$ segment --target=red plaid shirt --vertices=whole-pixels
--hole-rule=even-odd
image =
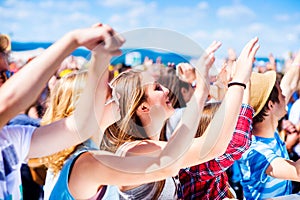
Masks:
[[[235,162],[233,161],[240,159],[243,153],[250,147],[251,141],[252,119],[254,111],[249,105],[243,104],[241,109],[236,127],[233,136],[225,153],[221,156],[207,162],[191,167],[180,170],[179,174],[179,178],[183,195],[183,199],[215,199],[213,200],[222,199],[228,197],[228,178],[225,171]]]

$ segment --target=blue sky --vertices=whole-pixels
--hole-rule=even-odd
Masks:
[[[295,51],[300,49],[300,1],[294,0],[221,0],[202,1],[200,0],[177,1],[165,0],[166,1],[130,0],[102,0],[88,1],[62,0],[58,1],[50,0],[39,1],[33,0],[0,0],[0,32],[11,34],[12,40],[21,42],[32,41],[54,41],[70,30],[89,26],[99,21],[109,24],[114,28],[120,32],[130,31],[138,28],[149,27],[164,28],[177,32],[186,36],[204,48],[214,40],[218,40],[222,41],[223,45],[219,52],[220,55],[225,55],[229,47],[233,48],[239,53],[245,43],[254,36],[259,36],[261,48],[258,53],[259,56],[266,56],[271,52],[277,57],[282,57],[286,55],[288,51]],[[136,37],[137,42],[144,36]],[[185,44],[178,43],[184,47]]]

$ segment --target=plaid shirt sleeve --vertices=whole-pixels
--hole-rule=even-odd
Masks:
[[[226,152],[222,155],[218,157],[207,162],[201,164],[196,167],[194,166],[185,170],[189,171],[189,174],[195,176],[193,177],[204,181],[213,178],[219,175],[228,169],[234,162],[236,160],[240,159],[242,155],[250,146],[251,142],[252,120],[254,112],[253,108],[249,105],[243,103],[238,119],[236,127],[231,140],[227,148]]]

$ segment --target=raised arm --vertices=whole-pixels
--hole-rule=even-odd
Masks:
[[[243,103],[233,136],[224,154],[214,159],[208,161],[204,163],[198,165],[194,167],[189,168],[189,171],[197,173],[191,173],[193,177],[201,180],[208,180],[219,175],[227,170],[234,162],[236,160],[240,159],[243,153],[250,147],[251,141],[251,129],[252,117],[255,111],[248,105]]]
[[[107,68],[109,64],[110,60],[113,55],[117,55],[121,53],[119,49],[125,40],[120,37],[107,25],[100,25],[89,29],[79,30],[72,33],[73,34],[79,34],[77,40],[85,38],[84,43],[91,48],[96,47],[92,52],[91,62],[89,63],[87,83],[85,89],[80,97],[80,98],[73,115],[69,117],[45,126],[36,129],[32,137],[29,155],[29,157],[39,157],[51,154],[84,141],[90,137],[95,133],[99,133],[99,122],[101,119],[103,113],[104,103],[106,96],[106,92],[108,77]],[[87,38],[93,38],[93,40],[87,40]],[[105,45],[99,43],[105,41]]]
[[[0,89],[0,127],[3,127],[10,119],[33,103],[46,85],[48,81],[58,68],[63,59],[80,46],[84,46],[91,50],[98,44],[98,42],[103,40],[103,31],[98,25],[91,28],[75,30],[68,33],[52,45],[36,58],[29,63],[7,81]],[[21,85],[23,89],[19,89]]]
[[[208,72],[213,62],[214,58],[211,54],[221,45],[218,43],[214,43],[210,48],[202,64],[203,69],[199,69],[201,76],[197,73],[197,88],[194,93],[194,97],[192,98],[187,106],[187,111],[183,114],[182,119],[175,131],[175,133],[168,143],[156,141],[137,141],[133,147],[127,152],[126,157],[122,157],[111,155],[104,155],[108,153],[99,151],[86,153],[86,154],[79,157],[73,170],[74,174],[80,173],[84,175],[86,184],[97,182],[100,184],[112,184],[127,185],[138,184],[161,179],[177,173],[181,166],[176,162],[189,148],[197,130],[197,126],[194,125],[199,123],[199,119],[206,99],[208,94]],[[179,166],[165,171],[165,168],[171,164],[175,166],[174,162]],[[72,176],[73,182],[79,182],[80,177]],[[111,175],[120,177],[117,180],[111,180]],[[89,167],[90,171],[84,170],[88,165]],[[165,148],[162,147],[164,144]]]
[[[194,155],[198,152],[201,146],[200,156],[198,162],[194,162],[193,159],[188,158],[183,163],[190,163],[187,165],[194,165],[199,164],[199,161],[204,162],[224,154],[231,139],[235,127],[242,102],[244,92],[244,88],[239,85],[234,85],[229,87],[224,98],[220,107],[216,113],[210,124],[202,137],[195,139],[194,143],[190,150],[192,153],[187,155]],[[245,85],[249,80],[251,75],[252,69],[252,65],[254,57],[259,47],[257,44],[259,38],[254,38],[247,43],[241,53],[237,61],[236,66],[236,71],[233,77],[232,82],[244,83]]]
[[[282,94],[285,96],[286,103],[287,105],[289,101],[294,91],[295,92],[297,89],[297,87],[299,83],[300,77],[300,52],[299,50],[289,69],[285,74],[282,79],[280,85],[280,86],[282,90]]]
[[[72,176],[73,182],[84,181],[84,184],[95,185],[90,183],[96,182],[100,185],[108,184],[119,185],[131,185],[144,183],[164,179],[167,177],[177,174],[179,169],[201,163],[211,159],[224,153],[232,136],[240,109],[244,92],[244,88],[240,86],[231,86],[227,93],[227,99],[221,109],[227,109],[220,113],[217,119],[214,118],[214,131],[210,129],[205,133],[205,137],[196,138],[191,145],[191,142],[196,132],[199,120],[198,116],[194,118],[184,117],[182,121],[177,128],[175,133],[168,142],[158,141],[137,141],[138,145],[135,145],[124,158],[107,152],[99,151],[85,153],[76,160],[76,164],[72,170],[74,174],[80,173],[82,176]],[[237,72],[233,80],[237,82],[248,83],[251,73],[253,58],[259,46],[255,46],[258,40],[257,38],[250,41],[245,47],[241,54],[237,63]],[[199,78],[197,85],[198,90],[194,95],[198,92],[206,97],[208,90],[205,80]],[[197,111],[202,110],[199,105],[204,99],[198,97],[193,99],[188,106],[197,103],[198,108],[185,114],[191,113],[199,115]],[[214,50],[211,50],[211,54],[205,59],[207,64],[204,70],[208,70],[212,61]],[[214,148],[222,150],[214,150],[213,154],[208,153]],[[217,49],[219,45],[213,44],[213,49]],[[218,125],[221,119],[224,122]],[[111,177],[119,177],[116,179],[111,179]],[[217,130],[217,134],[213,133]]]

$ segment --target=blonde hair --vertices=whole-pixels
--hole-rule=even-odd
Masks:
[[[115,123],[106,129],[104,139],[101,148],[110,151],[115,152],[118,147],[124,143],[136,140],[139,140],[147,138],[139,118],[136,113],[137,108],[142,102],[146,100],[145,91],[141,81],[141,70],[129,70],[121,73],[114,79],[111,81],[111,85],[113,86],[120,98],[119,100],[121,120]]]
[[[49,105],[41,121],[41,125],[46,125],[61,119],[69,116],[73,114],[75,107],[80,95],[84,88],[86,82],[87,76],[87,71],[78,72],[69,74],[64,77],[58,81],[53,89],[50,94]],[[46,157],[41,158],[41,162],[45,164],[49,168],[53,171],[55,176],[61,170],[65,160],[75,151],[77,146],[74,146],[63,150],[59,152]]]
[[[111,81],[111,84],[119,95],[119,106],[120,110],[121,120],[107,128],[100,148],[114,152],[118,149],[118,147],[127,142],[139,140],[149,139],[146,134],[139,118],[136,113],[137,108],[145,101],[147,97],[145,93],[145,86],[142,85],[142,78],[141,73],[144,71],[138,70],[131,70],[125,71],[119,74],[116,78]],[[165,184],[165,180],[157,181],[157,187],[155,192],[152,198],[154,200],[158,199],[163,189]]]

